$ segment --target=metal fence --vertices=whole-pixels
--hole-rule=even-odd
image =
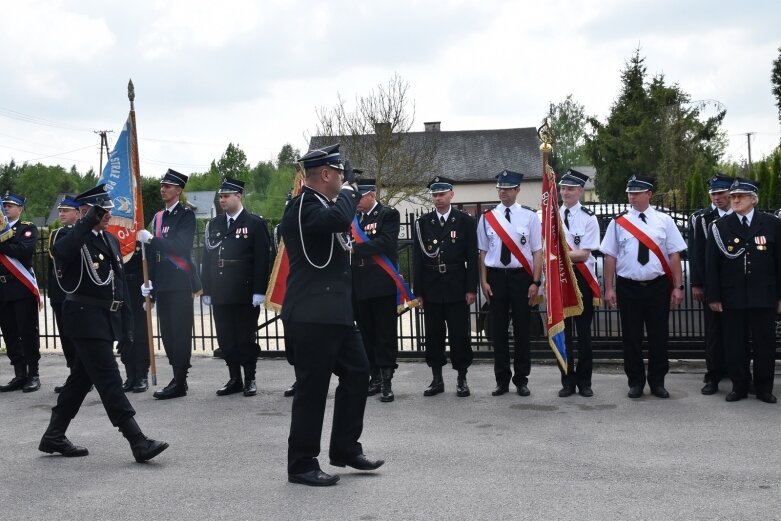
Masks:
[[[692,359],[704,358],[702,305],[691,298],[690,289],[686,283],[685,299],[681,306],[670,313],[670,357]],[[621,326],[617,310],[611,310],[604,307],[596,308],[592,325],[594,356],[598,359],[621,358]],[[398,322],[400,357],[421,357],[425,347],[424,340],[423,310],[415,308],[399,316]],[[193,350],[210,352],[218,347],[211,309],[195,299],[194,304],[195,322],[193,334]],[[284,334],[281,320],[273,320],[277,314],[263,309],[259,322],[272,321],[259,331],[257,337],[262,356],[282,356],[284,349]],[[477,357],[492,357],[492,345],[485,332],[484,297],[478,292],[477,302],[472,307],[470,316],[473,348]],[[407,280],[412,280],[412,249],[414,214],[406,214],[401,225],[399,244],[400,270]],[[532,356],[536,359],[553,359],[544,334],[544,310],[534,309],[532,313]],[[40,321],[41,343],[44,348],[60,347],[51,307],[47,305],[41,310]],[[48,252],[47,243],[48,232],[44,229],[36,251],[34,264],[42,294],[46,293]],[[622,204],[588,204],[598,217],[602,235],[613,216],[627,208]],[[686,239],[688,234],[690,210],[668,210]],[[199,225],[192,256],[199,265],[203,250],[203,223]],[[159,333],[159,323],[153,325],[156,350],[162,349]],[[597,275],[602,283],[602,260],[600,252],[595,252],[597,257]],[[688,261],[684,253],[683,260],[684,279],[688,281]]]

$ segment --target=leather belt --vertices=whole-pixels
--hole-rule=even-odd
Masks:
[[[428,264],[424,264],[425,268],[438,272],[442,274],[446,273],[450,270],[454,269],[459,268],[463,269],[464,268],[463,264],[449,264],[441,263],[432,265]]]
[[[218,259],[217,262],[217,267],[222,268],[228,265],[246,264],[250,264],[250,261],[240,260],[234,260]]]
[[[486,267],[487,271],[499,272],[508,273],[525,272],[525,268],[506,268],[490,267]]]
[[[89,297],[73,294],[67,294],[65,300],[80,303],[97,306],[113,312],[120,310],[124,303],[123,301],[110,300],[106,300]]]
[[[4,275],[0,275],[0,283],[6,283],[8,277]]]
[[[354,266],[361,267],[376,265],[376,261],[374,259],[370,258],[360,258],[354,265]]]

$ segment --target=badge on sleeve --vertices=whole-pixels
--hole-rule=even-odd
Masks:
[[[579,245],[581,241],[581,239],[579,235],[576,235],[574,238],[574,243],[575,245]]]

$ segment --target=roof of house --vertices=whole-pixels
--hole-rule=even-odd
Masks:
[[[414,147],[416,142],[435,137],[437,141],[434,171],[431,172],[431,176],[441,175],[461,182],[483,182],[493,180],[497,174],[506,169],[523,173],[527,179],[542,178],[542,154],[539,148],[539,141],[535,127],[485,130],[410,132],[406,134],[405,146]],[[313,136],[310,141],[310,150],[322,147],[336,142],[339,138],[319,136]],[[342,148],[341,152],[345,158],[350,159],[350,150]],[[360,167],[370,174],[372,165],[361,164]],[[365,139],[372,139],[374,135],[366,135]]]
[[[211,218],[220,213],[216,208],[215,203],[215,191],[195,191],[193,192],[186,192],[187,203],[193,210],[195,212],[196,218]]]

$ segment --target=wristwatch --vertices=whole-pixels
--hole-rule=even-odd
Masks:
[[[685,289],[685,285],[683,284],[681,284],[676,288],[682,291],[686,290]]]
[[[534,284],[539,287],[541,286],[541,281],[539,280],[535,280],[537,281],[533,281],[532,284]]]

